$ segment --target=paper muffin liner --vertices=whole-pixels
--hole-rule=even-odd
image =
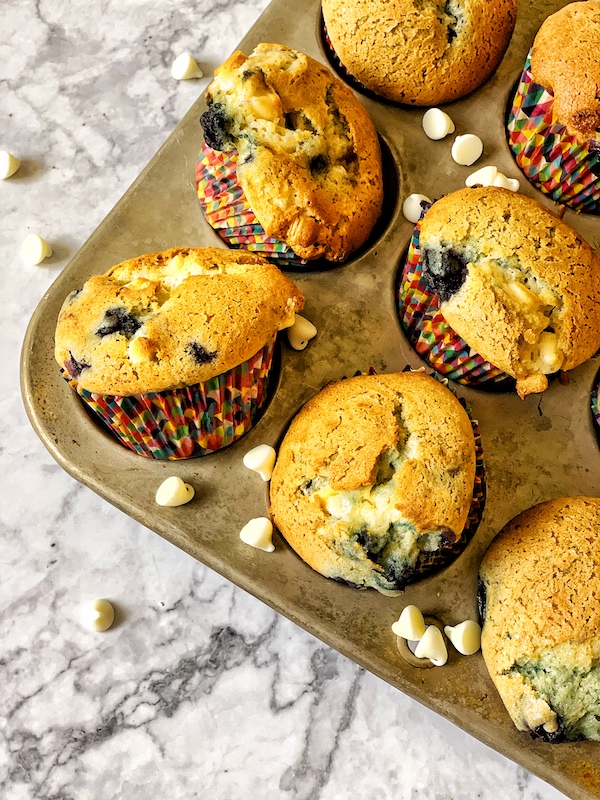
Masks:
[[[257,254],[275,263],[282,268],[294,269],[305,267],[309,262],[295,254],[291,248],[283,242],[267,235],[255,215],[238,180],[236,171],[238,155],[236,149],[225,152],[215,151],[204,142],[196,165],[195,176],[198,200],[208,223],[228,245],[234,248],[247,250]]]
[[[557,119],[553,111],[553,93],[534,81],[530,67],[531,50],[527,57],[509,113],[507,128],[508,143],[518,165],[525,175],[534,185],[553,199],[574,209],[590,213],[600,213],[600,153],[593,150],[586,144],[580,144]]]
[[[275,343],[274,339],[244,363],[212,378],[189,387],[130,396],[104,395],[88,391],[80,387],[77,381],[63,372],[63,376],[77,393],[86,407],[92,411],[116,437],[118,441],[138,454],[151,458],[173,460],[205,455],[216,451],[234,442],[251,429],[266,399]]]
[[[595,384],[591,396],[591,409],[594,426],[599,446],[600,444],[600,372],[596,375]]]
[[[400,322],[407,339],[421,357],[441,376],[465,385],[505,389],[513,385],[513,379],[474,351],[451,327],[440,312],[438,295],[430,290],[422,273],[419,220],[415,227],[398,287],[398,310]],[[423,203],[422,218],[430,204]]]
[[[340,59],[330,39],[324,20],[322,21],[322,33],[327,53],[332,61],[338,73],[349,81],[353,87],[365,94],[374,97],[384,98],[378,95],[358,80],[346,67]]]

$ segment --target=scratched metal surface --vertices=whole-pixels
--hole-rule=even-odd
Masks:
[[[398,107],[361,96],[389,150],[386,229],[361,256],[334,270],[290,274],[306,295],[306,314],[320,331],[305,351],[298,353],[283,347],[278,385],[268,409],[256,427],[238,443],[212,456],[169,464],[147,460],[125,450],[93,424],[59,373],[53,357],[53,333],[62,298],[90,277],[127,258],[172,247],[223,244],[205,222],[197,204],[192,176],[202,137],[197,119],[206,106],[200,97],[166,143],[49,289],[31,320],[22,353],[22,390],[32,424],[55,459],[73,476],[119,508],[374,673],[578,800],[600,797],[599,745],[591,742],[554,746],[534,741],[514,729],[487,674],[480,654],[467,659],[452,653],[444,669],[418,669],[401,659],[389,627],[406,603],[415,603],[426,613],[451,625],[474,614],[477,565],[492,536],[514,515],[533,504],[559,495],[600,494],[599,457],[588,402],[599,359],[593,359],[572,372],[568,387],[553,382],[543,396],[530,396],[524,403],[515,394],[490,394],[458,387],[459,394],[467,398],[480,425],[486,464],[487,500],[481,526],[464,554],[448,569],[408,589],[400,598],[386,598],[373,591],[358,592],[323,578],[306,566],[276,533],[276,552],[268,556],[241,543],[237,533],[249,518],[266,514],[267,498],[261,479],[242,466],[242,455],[257,443],[277,443],[297,409],[326,383],[372,366],[379,372],[422,366],[402,335],[395,312],[394,288],[397,271],[413,228],[401,215],[401,199],[415,190],[436,197],[461,187],[473,168],[457,166],[450,158],[451,137],[441,142],[429,142],[420,129],[423,110]],[[496,75],[474,94],[447,107],[460,133],[475,132],[485,141],[485,153],[477,166],[493,163],[511,177],[521,177],[505,144],[504,107],[541,20],[566,3],[543,0],[522,0],[512,43]],[[319,0],[298,3],[293,17],[285,0],[275,0],[239,46],[247,53],[260,41],[281,42],[328,63],[320,35]],[[177,474],[199,487],[198,502],[174,511],[154,505],[155,487],[169,474]],[[600,243],[600,219],[566,211],[565,219],[597,249]],[[552,205],[522,178],[522,192]]]

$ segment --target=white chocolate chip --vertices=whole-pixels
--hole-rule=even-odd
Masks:
[[[423,616],[420,610],[415,605],[408,605],[403,610],[397,622],[393,623],[392,630],[396,635],[410,641],[418,641],[423,637],[426,628]]]
[[[436,666],[442,666],[446,663],[448,655],[446,646],[441,631],[434,625],[428,625],[413,654],[418,658],[428,658]]]
[[[317,335],[317,328],[307,319],[296,313],[294,324],[287,329],[288,340],[291,347],[296,350],[301,350],[305,349],[309,341]]]
[[[455,126],[451,118],[445,112],[438,108],[432,108],[425,112],[422,121],[422,126],[425,133],[431,140],[441,140],[447,135],[455,131]]]
[[[52,248],[46,241],[36,234],[28,234],[21,245],[21,256],[24,262],[30,265],[40,265],[44,260],[52,255]]]
[[[467,177],[464,184],[468,187],[478,185],[486,187],[489,186],[493,186],[498,173],[498,168],[490,164],[489,166],[483,167],[479,169]]]
[[[407,220],[413,223],[417,223],[419,221],[423,209],[422,204],[424,202],[431,204],[433,200],[422,194],[415,193],[411,194],[404,200],[402,210],[403,214]]]
[[[558,349],[558,340],[556,334],[549,331],[543,331],[539,337],[539,350],[541,359],[548,369],[552,372],[558,371],[563,363],[563,358]]]
[[[461,165],[470,166],[479,159],[483,152],[483,144],[480,138],[474,134],[466,134],[461,136],[457,136],[452,146],[451,154],[454,161]]]
[[[80,615],[81,621],[84,626],[89,629],[98,632],[103,632],[109,629],[113,625],[115,614],[112,604],[107,599],[96,599],[84,605],[81,610]]]
[[[455,626],[445,626],[444,631],[446,635],[458,652],[464,655],[472,655],[480,649],[481,641],[481,629],[478,623],[472,620],[467,620]]]
[[[15,174],[22,162],[16,157],[7,151],[5,150],[0,150],[0,179],[3,180],[8,178]]]
[[[325,509],[332,517],[341,518],[350,512],[352,505],[350,500],[339,494],[335,494],[335,493],[325,499]]]
[[[174,61],[171,68],[171,74],[174,79],[179,80],[185,80],[199,78],[203,78],[203,73],[193,56],[188,52],[184,52],[177,57]]]
[[[508,283],[506,287],[516,300],[517,300],[522,304],[529,309],[534,309],[540,306],[540,301],[537,296],[521,283],[515,281]]]
[[[276,451],[272,446],[265,444],[261,444],[247,452],[243,458],[243,464],[249,469],[258,473],[264,481],[270,481],[276,458]]]
[[[476,185],[485,186],[492,186],[504,188],[516,192],[519,190],[520,186],[518,179],[510,179],[502,173],[498,171],[497,167],[490,165],[481,168],[467,177],[465,181],[466,186],[471,187]]]
[[[518,192],[520,188],[520,184],[518,179],[512,179],[499,172],[494,181],[493,185],[497,187],[504,188],[514,192]]]
[[[275,548],[272,542],[273,525],[269,519],[265,517],[260,517],[251,520],[244,526],[240,532],[240,539],[245,543],[255,548],[268,552],[273,552]]]
[[[195,491],[191,485],[185,483],[179,476],[171,476],[164,481],[159,487],[156,493],[155,500],[158,505],[168,507],[176,507],[188,503],[194,498]]]

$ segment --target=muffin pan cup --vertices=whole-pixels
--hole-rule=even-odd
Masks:
[[[182,461],[161,462],[131,453],[93,423],[53,360],[54,325],[65,296],[94,274],[135,255],[180,246],[209,246],[221,242],[204,218],[197,201],[193,170],[203,137],[197,118],[206,106],[200,97],[170,138],[45,294],[28,327],[22,354],[22,392],[31,422],[50,453],[70,474],[117,507],[280,612],[345,655],[578,800],[600,797],[600,746],[594,742],[554,745],[534,741],[514,728],[490,680],[480,654],[463,658],[451,648],[448,663],[442,668],[419,669],[402,658],[390,628],[404,606],[413,602],[429,617],[450,625],[475,616],[478,562],[493,536],[516,514],[538,502],[562,495],[600,495],[600,457],[590,410],[591,392],[600,363],[597,356],[569,373],[569,386],[553,381],[546,392],[521,401],[515,393],[492,393],[457,385],[457,395],[466,398],[480,427],[486,470],[487,496],[482,522],[467,549],[446,569],[409,587],[400,597],[387,598],[374,591],[356,591],[320,576],[301,561],[276,532],[274,553],[268,554],[245,545],[237,534],[249,519],[267,514],[268,500],[261,477],[242,466],[242,455],[261,442],[276,445],[297,409],[328,382],[373,367],[381,373],[421,367],[423,363],[403,335],[396,311],[396,283],[414,228],[401,214],[401,199],[415,191],[435,198],[463,186],[466,176],[482,165],[495,164],[504,174],[522,179],[522,192],[551,207],[551,201],[523,180],[507,146],[504,124],[506,104],[541,20],[566,3],[534,0],[520,4],[516,30],[506,56],[494,76],[473,94],[446,107],[459,133],[476,132],[486,144],[483,158],[473,167],[459,167],[449,157],[453,136],[437,143],[426,139],[420,123],[425,109],[397,107],[360,96],[395,160],[401,186],[390,225],[369,249],[336,270],[288,273],[306,295],[304,315],[316,325],[319,333],[301,353],[283,346],[280,372],[274,379],[273,396],[261,419],[242,439],[211,455]],[[321,43],[319,2],[311,0],[291,13],[285,0],[274,0],[239,47],[247,53],[262,41],[281,42],[328,63]],[[153,495],[163,479],[174,473],[198,489],[194,502],[176,509],[157,507]],[[599,219],[566,211],[564,218],[598,250],[600,242]]]

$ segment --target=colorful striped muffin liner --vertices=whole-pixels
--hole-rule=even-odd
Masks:
[[[531,50],[527,58],[509,114],[507,128],[508,142],[517,163],[527,178],[538,188],[559,203],[565,204],[576,210],[592,213],[600,213],[600,153],[594,151],[586,144],[580,144],[557,119],[553,111],[554,98],[552,93],[534,81],[530,67]]]
[[[502,389],[510,388],[513,384],[513,379],[479,355],[451,328],[440,312],[438,295],[430,290],[422,273],[421,254],[419,242],[420,234],[420,220],[415,227],[407,255],[398,289],[398,310],[401,326],[408,340],[417,352],[440,376],[469,386]],[[424,203],[421,218],[429,207],[429,203]]]
[[[216,451],[234,442],[251,429],[266,399],[275,343],[273,339],[252,357],[238,366],[207,380],[191,386],[166,391],[128,396],[101,395],[81,388],[77,381],[63,372],[63,376],[77,393],[86,407],[93,411],[122,444],[139,454],[151,458],[173,460],[205,455]]]
[[[290,247],[281,241],[267,235],[255,215],[237,178],[237,151],[219,152],[204,143],[196,165],[195,175],[198,200],[208,223],[221,237],[228,244],[234,248],[245,249],[272,261],[281,267],[289,269],[305,267],[309,262],[296,255]]]

